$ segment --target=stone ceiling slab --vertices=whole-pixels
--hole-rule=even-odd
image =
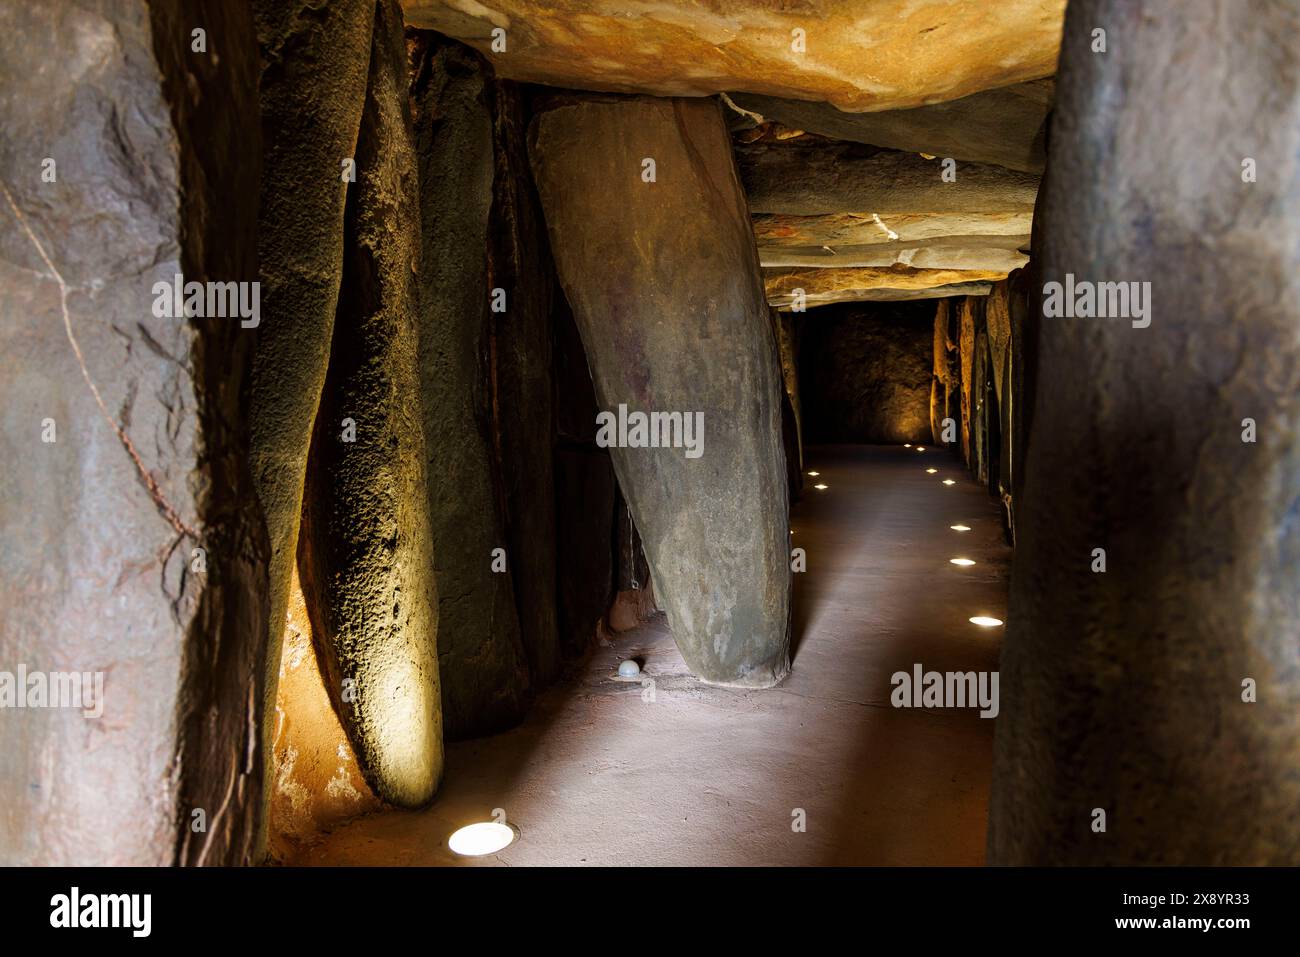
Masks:
[[[947,101],[982,91],[1054,75],[1066,0],[999,0],[997,4],[959,0],[805,0],[797,5],[779,0],[703,0],[693,3],[653,0],[402,0],[409,26],[435,30],[475,46],[490,59],[499,77],[580,89],[673,96],[693,96],[742,91],[801,100],[823,101],[848,111],[891,110]],[[493,51],[493,30],[501,32]],[[801,53],[796,32],[803,31]]]

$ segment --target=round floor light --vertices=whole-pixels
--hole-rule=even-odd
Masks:
[[[976,565],[975,561],[968,558],[961,557],[950,559],[950,563],[956,565],[966,567]]]
[[[814,485],[814,489],[821,491],[827,490],[828,486],[824,484],[819,483]]]
[[[925,447],[921,446],[918,446],[916,450],[919,452],[923,452],[925,451]]]
[[[811,477],[818,477],[821,473],[818,471],[807,471],[807,475]]]
[[[912,448],[911,443],[904,443],[904,448]]]
[[[950,525],[950,529],[960,532],[970,531],[972,527],[962,524]]]
[[[938,470],[934,468],[927,468],[925,471],[929,474],[935,474]]]
[[[945,479],[942,484],[947,486],[951,486],[955,484],[955,481],[951,479]]]
[[[473,857],[494,854],[506,848],[515,840],[516,832],[510,825],[493,821],[474,823],[458,829],[449,838],[448,845],[453,852],[460,856]]]
[[[995,617],[987,616],[973,616],[968,619],[969,622],[982,627],[996,627],[1005,624],[1002,620]]]

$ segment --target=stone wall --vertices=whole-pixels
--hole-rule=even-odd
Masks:
[[[923,442],[929,440],[932,367],[934,302],[924,301],[912,303],[843,304],[817,308],[799,317],[799,368],[806,441],[811,444]]]

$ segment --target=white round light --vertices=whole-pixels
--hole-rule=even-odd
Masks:
[[[947,486],[955,485],[955,481],[951,479],[946,479],[941,483]]]
[[[954,558],[950,559],[950,563],[960,566],[972,566],[976,564],[975,561],[968,558]]]
[[[820,491],[825,490],[829,487],[827,485],[819,483],[819,484],[814,485],[814,488]]]
[[[918,452],[924,452],[925,448],[921,446],[918,446],[917,449]]]
[[[927,468],[926,470],[927,474],[935,474],[938,470],[934,468]]]
[[[492,822],[479,822],[461,828],[454,832],[449,839],[449,847],[456,854],[470,857],[494,854],[509,846],[515,840],[515,830],[507,824]]]
[[[912,448],[911,443],[904,443],[904,448]]]
[[[811,477],[818,477],[821,473],[818,471],[807,471],[807,475]]]
[[[970,531],[971,529],[970,527],[963,524],[950,525],[950,529],[961,532]]]
[[[972,623],[984,627],[994,627],[1003,625],[1003,620],[989,616],[974,616],[967,619]]]

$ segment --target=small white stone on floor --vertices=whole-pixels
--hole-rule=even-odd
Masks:
[[[640,666],[635,660],[629,659],[620,663],[618,670],[619,677],[634,677],[640,673]]]

